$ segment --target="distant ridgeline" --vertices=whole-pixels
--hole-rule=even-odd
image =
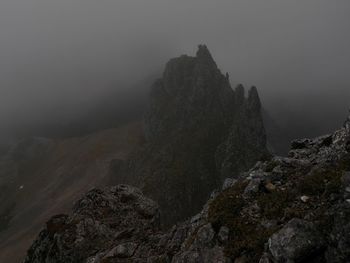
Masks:
[[[195,57],[185,55],[170,60],[167,64],[162,78],[156,81],[152,88],[148,110],[144,122],[146,141],[145,146],[123,165],[119,163],[113,169],[115,183],[126,183],[140,187],[146,195],[156,200],[160,205],[165,224],[170,224],[187,217],[200,210],[212,191],[219,186],[225,177],[237,177],[239,173],[248,169],[258,160],[268,156],[265,131],[261,114],[261,105],[257,90],[253,86],[248,93],[248,98],[245,97],[244,87],[240,84],[234,91],[231,87],[228,74],[223,75],[218,68],[209,51],[205,45],[200,45]]]

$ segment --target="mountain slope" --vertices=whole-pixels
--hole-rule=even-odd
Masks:
[[[25,140],[16,145],[1,162],[0,170],[1,206],[0,262],[19,262],[37,232],[43,223],[54,214],[65,212],[70,208],[73,201],[91,188],[109,184],[109,170],[111,161],[116,159],[120,160],[128,158],[129,154],[137,148],[143,140],[142,130],[140,123],[135,123],[120,128],[103,131],[83,137],[59,140],[53,140],[41,138],[34,138]]]

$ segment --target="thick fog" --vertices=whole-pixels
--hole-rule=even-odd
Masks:
[[[156,0],[61,0],[57,1],[43,0],[0,0],[0,119],[3,138],[18,136],[26,129],[51,125],[52,129],[73,123],[81,118],[101,118],[95,111],[105,107],[101,112],[120,110],[120,114],[130,114],[130,104],[140,106],[152,80],[158,76],[169,58],[185,53],[193,54],[200,43],[207,44],[222,71],[230,73],[232,84],[256,85],[260,92],[265,108],[282,129],[288,128],[291,136],[309,136],[329,131],[341,125],[350,104],[350,76],[349,72],[350,50],[350,2],[346,0],[311,0],[307,1],[255,0],[180,0],[176,1]],[[106,104],[115,106],[106,108]]]

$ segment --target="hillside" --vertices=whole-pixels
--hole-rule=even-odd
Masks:
[[[35,138],[24,140],[13,147],[11,151],[2,159],[0,169],[1,208],[0,233],[0,262],[19,262],[23,257],[28,247],[44,222],[54,214],[67,212],[74,200],[93,187],[109,185],[109,171],[111,161],[116,159],[120,160],[128,158],[129,154],[139,146],[143,140],[141,125],[137,122],[120,128],[102,131],[83,137],[58,140]]]

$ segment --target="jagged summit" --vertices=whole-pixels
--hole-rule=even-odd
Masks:
[[[150,141],[159,139],[159,137],[168,137],[183,130],[197,129],[202,126],[213,125],[217,125],[218,129],[232,121],[234,109],[234,93],[227,78],[218,69],[209,51],[206,46],[200,44],[196,57],[182,56],[178,58],[172,59],[167,63],[162,79],[158,80],[152,88],[150,104],[146,119],[146,136]]]
[[[116,175],[116,178],[125,178],[116,182],[136,185],[158,202],[162,208],[166,217],[164,221],[168,223],[173,223],[186,217],[199,210],[213,189],[220,185],[225,174],[236,175],[249,168],[259,159],[266,155],[266,137],[259,107],[260,103],[256,88],[249,92],[249,98],[245,97],[243,86],[233,90],[228,78],[219,70],[208,49],[205,45],[200,45],[195,57],[184,55],[170,60],[167,64],[162,78],[156,81],[152,88],[150,97],[149,108],[144,121],[145,125],[146,144],[143,150],[127,165],[128,169],[127,176]]]
[[[261,103],[259,95],[256,87],[255,86],[251,87],[251,88],[248,93],[248,101],[249,107],[252,111],[259,112],[261,111]]]
[[[213,60],[212,56],[209,50],[205,44],[200,44],[199,46],[198,44],[198,49],[196,54],[197,58],[203,57],[204,58],[209,58]]]
[[[196,57],[200,62],[205,63],[212,66],[217,68],[216,62],[214,60],[209,50],[206,45],[198,45],[198,49],[196,55]]]
[[[244,103],[245,99],[245,89],[243,85],[241,84],[239,84],[235,89],[235,101],[236,105],[242,105]]]

